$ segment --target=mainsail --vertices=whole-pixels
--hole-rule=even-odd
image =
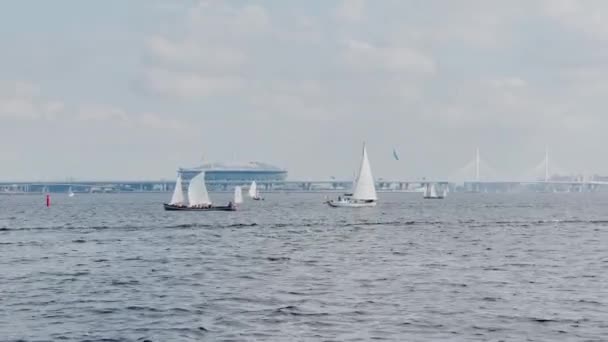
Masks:
[[[430,197],[434,198],[438,196],[437,195],[436,189],[434,184],[432,184],[430,188]]]
[[[235,204],[239,204],[243,202],[242,191],[242,190],[240,186],[236,186],[235,189],[234,198],[234,202]]]
[[[358,175],[354,189],[352,197],[357,200],[377,200],[377,196],[373,177],[370,165],[367,154],[366,147],[364,144],[363,149],[363,153],[360,167]]]
[[[207,205],[211,204],[208,193],[206,187],[204,178],[206,173],[202,172],[197,175],[191,179],[188,188],[188,197],[190,206],[203,205]]]
[[[173,193],[170,204],[175,205],[180,205],[184,204],[185,200],[182,186],[182,182],[181,175],[178,175]]]
[[[249,197],[253,198],[258,197],[257,189],[257,185],[255,181],[253,181],[250,186],[249,191],[248,190]]]

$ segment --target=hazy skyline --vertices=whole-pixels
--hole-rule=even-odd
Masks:
[[[608,91],[608,21],[608,2],[564,0],[530,1],[331,1],[229,1],[111,0],[91,2],[61,0],[44,2],[27,0],[6,2],[0,15],[0,180],[22,180],[171,178],[178,166],[193,166],[205,161],[263,161],[288,169],[291,179],[350,177],[358,162],[362,142],[366,140],[375,177],[389,178],[448,177],[475,157],[475,148],[480,146],[482,157],[506,178],[520,176],[540,162],[548,145],[552,160],[564,171],[608,174],[608,162],[604,150],[608,121],[605,102]],[[392,148],[399,150],[400,161],[393,160]]]

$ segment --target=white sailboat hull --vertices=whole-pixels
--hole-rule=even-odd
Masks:
[[[349,208],[374,207],[377,205],[377,201],[367,202],[362,202],[340,201],[336,201],[333,200],[325,202],[331,207],[338,208],[342,207]]]

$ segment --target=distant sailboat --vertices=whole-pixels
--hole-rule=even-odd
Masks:
[[[239,204],[243,203],[243,201],[242,190],[240,186],[236,186],[235,189],[234,198],[234,202],[235,204]]]
[[[435,184],[430,183],[426,185],[426,188],[424,194],[424,198],[427,199],[443,199],[445,196],[445,189],[443,195],[438,195],[435,186]]]
[[[75,195],[73,191],[72,192],[72,187],[69,187],[68,192],[68,196],[70,197],[74,197]]]
[[[358,175],[354,181],[352,195],[346,195],[343,197],[340,196],[337,200],[332,200],[325,202],[332,207],[367,207],[376,206],[377,202],[377,196],[373,177],[365,145],[364,143],[361,162]]]
[[[250,198],[251,198],[254,200],[262,200],[258,190],[257,189],[257,185],[255,181],[252,181],[251,185],[250,185],[248,193]]]
[[[172,198],[170,203],[164,203],[164,210],[175,211],[232,211],[236,210],[236,206],[231,202],[226,206],[214,206],[211,201],[204,181],[205,175],[203,171],[190,180],[187,192],[188,200],[188,205],[186,205],[181,184],[181,177],[178,177]]]

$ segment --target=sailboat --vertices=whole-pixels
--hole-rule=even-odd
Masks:
[[[204,181],[205,173],[201,172],[190,180],[187,192],[188,200],[188,204],[186,205],[182,187],[181,176],[178,176],[171,202],[163,204],[165,210],[172,211],[232,211],[236,210],[236,206],[231,201],[225,206],[216,206],[212,204]]]
[[[435,186],[435,184],[427,184],[426,187],[424,194],[424,198],[427,199],[443,199],[445,196],[445,189],[444,192],[442,195],[438,195]]]
[[[264,198],[261,198],[261,197],[258,190],[257,189],[257,185],[255,181],[252,181],[251,185],[250,185],[248,193],[250,198],[251,198],[254,200],[261,200]]]
[[[239,204],[243,203],[242,190],[240,186],[236,186],[235,188],[234,199],[234,204]]]
[[[75,195],[73,191],[72,192],[72,187],[70,186],[68,190],[68,196],[70,197],[74,197]]]
[[[348,194],[343,197],[339,196],[337,200],[330,200],[326,202],[330,207],[369,207],[376,206],[377,202],[377,196],[373,177],[365,145],[364,143],[361,162],[358,175],[353,186],[352,195]]]

